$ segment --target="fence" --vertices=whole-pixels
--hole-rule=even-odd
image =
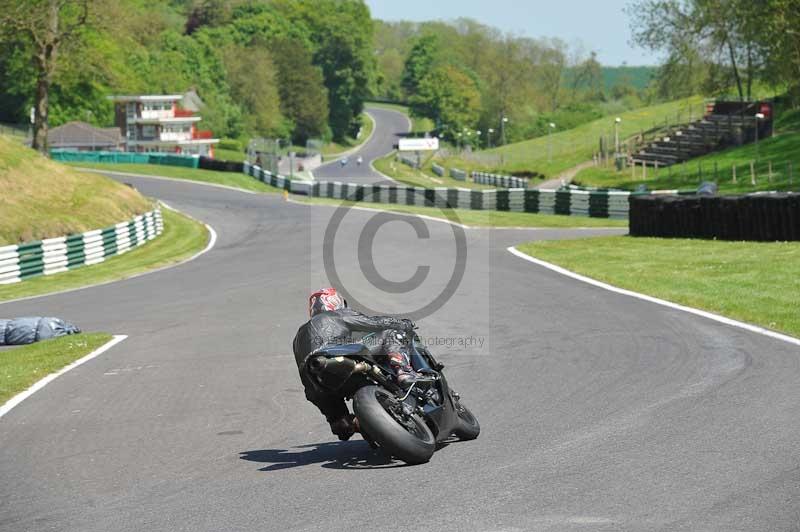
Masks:
[[[18,124],[0,123],[0,135],[3,135],[13,137],[23,141],[30,141],[31,137],[31,130],[29,126]]]
[[[199,160],[197,156],[162,153],[117,152],[95,151],[52,150],[50,154],[53,160],[65,162],[115,163],[120,164],[128,163],[139,164],[153,164],[194,168],[198,168]]]
[[[151,240],[163,232],[163,221],[160,209],[156,209],[126,222],[119,223],[106,229],[89,231],[83,233],[8,246],[0,247],[0,284],[9,284],[40,275],[50,275],[70,270],[85,265],[90,265],[102,262],[108,257],[124,253]]]
[[[768,159],[740,162],[722,163],[718,161],[711,162],[698,160],[663,167],[634,166],[630,167],[631,179],[644,181],[651,180],[668,180],[683,184],[700,183],[704,181],[714,181],[720,183],[742,184],[742,188],[759,187],[766,184],[786,188],[793,187],[797,165],[792,161],[781,159],[776,160]]]

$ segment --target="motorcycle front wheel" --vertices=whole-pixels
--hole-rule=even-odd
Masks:
[[[472,440],[477,438],[480,433],[480,426],[477,419],[468,408],[459,401],[456,408],[459,420],[458,427],[454,430],[453,434],[461,440]]]
[[[421,417],[415,414],[408,414],[403,411],[403,403],[393,394],[377,386],[365,386],[358,390],[353,399],[353,407],[361,429],[387,453],[409,464],[420,464],[429,461],[435,449],[435,439],[432,433]]]

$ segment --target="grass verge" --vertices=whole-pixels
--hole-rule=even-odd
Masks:
[[[143,272],[177,263],[199,252],[206,246],[209,237],[208,232],[204,225],[182,214],[163,208],[164,231],[160,236],[144,245],[121,255],[114,256],[97,265],[85,266],[69,271],[50,276],[39,276],[18,283],[7,285],[0,285],[0,301],[55,292],[111,281],[124,279]]]
[[[774,243],[732,242],[690,239],[662,239],[621,236],[617,237],[600,237],[575,241],[544,241],[527,243],[517,248],[534,257],[557,264],[573,271],[610,284],[688,306],[698,308],[800,337],[800,315],[797,311],[797,302],[800,298],[800,280],[797,265],[800,261],[800,243]]]
[[[103,333],[87,333],[61,337],[43,341],[34,344],[7,349],[0,352],[0,406],[15,395],[27,389],[37,381],[92,352],[111,340],[113,335]]]
[[[77,171],[73,168],[51,161],[36,152],[5,136],[0,136],[0,246],[82,232],[110,226],[122,220],[126,220],[151,209],[151,202],[136,191],[104,176],[96,174]]]
[[[596,218],[529,213],[489,211],[481,211],[465,209],[443,209],[428,207],[412,206],[365,202],[347,202],[338,199],[322,198],[307,198],[298,200],[304,203],[334,205],[343,205],[372,208],[390,212],[426,215],[445,220],[449,220],[475,227],[525,227],[548,228],[603,227],[627,227],[627,220],[615,220]]]
[[[660,169],[656,172],[653,168],[647,168],[647,179],[642,179],[642,170],[638,167],[634,178],[631,168],[618,173],[614,168],[597,167],[587,168],[577,174],[574,181],[585,186],[596,186],[632,189],[643,183],[652,190],[661,189],[694,189],[703,181],[716,181],[721,193],[742,193],[766,190],[800,190],[800,132],[791,132],[760,141],[758,147],[752,144],[726,150],[693,159],[682,164]],[[733,170],[736,166],[736,181],[733,180]],[[749,167],[753,160],[753,176]]]
[[[437,162],[447,167],[455,167],[465,170],[491,170],[500,173],[537,172],[549,178],[591,159],[593,154],[598,151],[600,137],[604,136],[607,142],[614,142],[614,116],[607,116],[569,130],[557,131],[552,134],[475,153],[470,156],[437,157]],[[702,97],[695,97],[687,99],[680,100],[633,110],[620,114],[621,121],[618,127],[620,139],[625,139],[668,120],[673,123],[683,120],[688,121],[689,109],[693,109],[693,116],[699,116],[703,103]]]
[[[242,173],[217,171],[162,165],[138,164],[90,163],[67,163],[80,167],[117,172],[166,177],[185,180],[224,185],[250,191],[267,193],[282,192],[279,188],[270,186]]]
[[[428,188],[442,187],[480,189],[491,189],[496,187],[478,184],[468,181],[460,181],[446,175],[442,177],[433,175],[431,167],[433,157],[430,155],[423,159],[422,169],[413,168],[395,159],[397,152],[393,152],[373,162],[374,167],[380,172],[398,181],[412,186]]]

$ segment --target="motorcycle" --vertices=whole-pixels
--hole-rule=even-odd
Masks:
[[[367,345],[360,343],[324,347],[310,354],[306,362],[308,372],[321,387],[353,401],[353,409],[363,438],[372,446],[409,464],[420,464],[429,461],[437,445],[454,436],[461,440],[473,440],[479,436],[480,426],[476,418],[462,402],[459,394],[450,388],[443,372],[444,366],[436,360],[427,348],[420,344],[419,337],[414,333],[411,342],[411,364],[420,376],[407,390],[399,386],[385,356],[374,356]]]

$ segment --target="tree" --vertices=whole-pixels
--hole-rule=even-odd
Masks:
[[[646,48],[667,51],[673,66],[687,59],[685,52],[699,52],[713,56],[714,61],[707,63],[717,90],[725,90],[730,83],[735,84],[740,100],[750,99],[752,83],[760,61],[758,40],[763,33],[763,21],[753,16],[759,5],[764,3],[751,0],[639,0],[628,8],[628,13],[636,17],[637,22],[633,29],[634,42]],[[726,70],[722,71],[717,66],[724,66]]]
[[[47,141],[50,88],[52,84],[62,49],[80,38],[80,33],[88,20],[91,4],[90,0],[0,0],[0,28],[4,42],[18,38],[24,38],[32,48],[33,62],[36,75],[36,86],[34,110],[34,132],[32,147],[44,153],[47,153]]]
[[[360,0],[274,0],[284,16],[294,24],[307,29],[312,46],[313,63],[320,67],[328,93],[329,113],[329,123],[334,140],[341,141],[349,134],[354,135],[360,126],[360,118],[374,78],[375,62],[373,50],[373,24],[368,7]]]
[[[541,60],[539,82],[542,89],[547,98],[548,106],[547,110],[553,112],[557,110],[560,104],[560,99],[563,89],[563,81],[567,58],[566,50],[568,46],[562,41],[553,38],[549,46],[544,49]]]
[[[593,100],[597,99],[601,100],[604,98],[603,89],[602,68],[597,59],[597,52],[591,51],[589,57],[580,62],[574,69],[571,84],[573,100],[577,100],[579,91],[583,88],[587,91],[588,99]]]
[[[320,69],[312,64],[312,55],[297,40],[282,37],[269,44],[277,69],[277,76],[282,112],[292,123],[292,138],[295,143],[302,144],[309,138],[325,136],[328,119],[328,99]]]
[[[436,61],[439,45],[438,37],[435,34],[421,36],[412,47],[405,61],[402,77],[401,84],[408,97],[417,94],[420,84],[423,79],[432,69]]]
[[[268,51],[262,46],[242,47],[233,45],[225,49],[224,58],[232,97],[243,109],[243,124],[245,131],[252,132],[262,136],[275,137],[282,137],[284,133],[284,120],[281,114],[281,101],[277,84],[277,70]]]
[[[768,81],[777,84],[786,84],[794,107],[800,105],[800,6],[796,0],[763,0],[759,2],[753,2],[752,10],[756,11],[752,15],[761,25],[761,30],[759,34],[759,42],[764,54],[764,73]]]
[[[466,127],[472,128],[476,124],[480,114],[481,96],[474,80],[464,72],[451,65],[446,65],[434,69],[420,81],[417,94],[410,99],[412,113],[417,116],[428,117],[435,121],[445,133],[452,137],[455,133],[460,132]]]

